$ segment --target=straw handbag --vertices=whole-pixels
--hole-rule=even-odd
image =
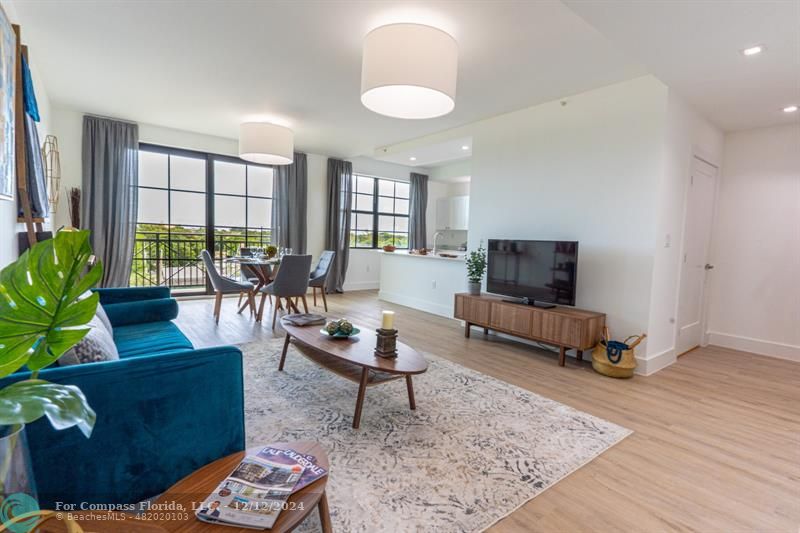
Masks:
[[[623,342],[613,341],[609,339],[607,328],[604,332],[604,337],[598,345],[593,349],[592,356],[592,368],[599,373],[610,377],[619,378],[629,378],[633,376],[637,363],[635,357],[635,348],[640,342],[646,338],[646,334],[630,336]]]

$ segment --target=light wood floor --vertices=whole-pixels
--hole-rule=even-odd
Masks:
[[[396,310],[396,324],[404,341],[420,351],[430,352],[634,430],[634,434],[534,499],[491,528],[490,532],[675,531],[728,532],[737,531],[776,531],[797,533],[800,525],[800,364],[714,347],[700,348],[680,358],[676,364],[652,376],[617,381],[594,373],[589,363],[580,364],[569,358],[566,368],[557,367],[556,355],[492,336],[486,338],[475,328],[471,340],[465,339],[459,322],[379,301],[375,291],[360,291],[329,297],[330,316],[346,317],[368,328],[377,327],[381,308]],[[213,325],[211,300],[182,301],[180,324],[197,345],[216,345],[284,335],[235,312],[235,299],[225,299],[219,327]],[[426,401],[418,392],[417,402]]]

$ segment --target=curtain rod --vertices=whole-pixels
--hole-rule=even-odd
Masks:
[[[116,121],[136,125],[138,125],[138,123],[134,121],[125,119],[121,119],[116,117],[107,116],[91,113],[84,113],[84,117],[88,117],[97,118]]]

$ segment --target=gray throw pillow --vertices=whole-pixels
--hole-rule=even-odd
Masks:
[[[96,313],[96,318],[98,318],[111,336],[113,337],[113,328],[109,318],[106,313],[102,305],[98,303]]]
[[[90,330],[84,338],[72,348],[63,354],[58,360],[58,366],[67,366],[86,363],[105,361],[118,360],[119,356],[116,346],[113,341],[113,338],[99,317],[95,316],[87,325],[90,326]]]

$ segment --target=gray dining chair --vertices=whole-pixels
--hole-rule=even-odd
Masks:
[[[216,323],[218,323],[220,315],[223,294],[246,294],[251,308],[251,313],[256,309],[255,304],[255,297],[254,286],[249,282],[236,280],[221,275],[217,269],[212,257],[208,250],[201,250],[201,257],[215,293],[214,315]]]
[[[325,311],[328,312],[326,297],[326,291],[327,281],[335,256],[335,251],[327,250],[322,252],[317,265],[310,275],[309,285],[312,289],[313,301],[313,305],[317,306],[317,298],[316,293],[317,289],[321,289],[322,298]]]
[[[272,328],[275,328],[278,310],[282,308],[281,300],[285,299],[287,312],[293,311],[300,313],[293,298],[301,298],[306,313],[309,313],[306,298],[309,282],[309,272],[311,264],[311,255],[284,255],[281,261],[274,281],[261,289],[261,299],[257,317],[257,321],[262,321],[265,301],[268,296],[274,296]]]

